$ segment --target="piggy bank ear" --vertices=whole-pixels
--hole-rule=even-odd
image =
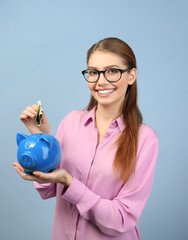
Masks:
[[[52,140],[46,136],[44,136],[40,138],[39,141],[45,142],[50,150],[51,147],[52,145]]]
[[[16,139],[17,143],[18,146],[22,140],[27,139],[28,139],[28,136],[24,134],[17,133]]]

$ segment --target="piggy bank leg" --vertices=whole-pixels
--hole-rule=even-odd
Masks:
[[[24,170],[24,174],[27,175],[32,175],[32,172],[31,172]]]

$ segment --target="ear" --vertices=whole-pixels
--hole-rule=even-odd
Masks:
[[[49,137],[44,135],[45,136],[43,136],[38,140],[44,142],[47,144],[47,145],[49,149],[50,149],[52,145],[52,141],[50,137],[49,139]]]
[[[17,133],[16,138],[17,145],[19,145],[22,140],[27,139],[28,139],[28,136],[24,134]]]
[[[136,68],[132,68],[130,71],[129,76],[128,84],[131,85],[136,81]]]

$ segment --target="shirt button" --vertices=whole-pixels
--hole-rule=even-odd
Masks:
[[[106,133],[106,137],[108,138],[111,134],[112,133]]]
[[[113,121],[110,126],[112,128],[113,128],[117,127],[118,123],[117,125],[117,121]]]

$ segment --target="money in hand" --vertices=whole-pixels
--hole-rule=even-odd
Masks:
[[[40,100],[36,103],[38,104],[36,118],[36,124],[39,128],[41,125],[41,123],[43,115],[43,111],[41,101]]]

